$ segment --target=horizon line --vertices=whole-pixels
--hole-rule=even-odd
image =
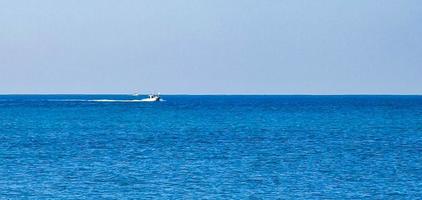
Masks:
[[[177,95],[182,96],[250,96],[306,96],[422,96],[422,93],[326,93],[328,94],[320,93],[160,93],[160,95],[177,96]],[[0,96],[10,96],[14,95],[18,96],[23,95],[21,96],[28,95],[59,95],[134,95],[131,93],[0,93]],[[151,94],[152,93],[138,93],[139,96]]]

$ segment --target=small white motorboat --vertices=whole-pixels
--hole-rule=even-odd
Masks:
[[[161,97],[160,98],[159,94],[152,94],[148,95],[148,98],[145,98],[140,101],[148,102],[151,102],[160,101]]]

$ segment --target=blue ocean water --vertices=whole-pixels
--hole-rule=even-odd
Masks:
[[[98,101],[94,100],[131,100],[137,97],[119,95],[5,95],[0,97],[0,199],[416,199],[422,197],[422,96],[164,96],[165,102]]]

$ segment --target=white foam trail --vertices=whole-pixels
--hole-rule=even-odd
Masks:
[[[69,102],[114,102],[131,103],[147,102],[151,102],[149,101],[144,99],[126,100],[107,99],[50,99],[47,101],[52,101]],[[158,101],[166,101],[162,99],[161,99]]]
[[[143,102],[145,101],[139,100],[120,100],[104,99],[96,99],[94,100],[88,100],[86,101],[95,102]]]
[[[63,102],[76,102],[87,101],[89,100],[79,99],[47,99],[47,101],[49,101],[56,102],[54,101]]]
[[[152,102],[146,99],[136,100],[120,100],[104,99],[97,99],[95,100],[89,100],[87,101],[96,102],[127,102],[131,103],[142,102]],[[166,101],[162,99],[161,99],[158,101]]]

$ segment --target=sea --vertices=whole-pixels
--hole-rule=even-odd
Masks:
[[[0,95],[0,199],[217,199],[422,199],[422,96],[402,96],[386,95],[382,96],[358,95],[331,96],[291,95],[163,95],[161,102],[139,102],[140,97],[125,95]]]

